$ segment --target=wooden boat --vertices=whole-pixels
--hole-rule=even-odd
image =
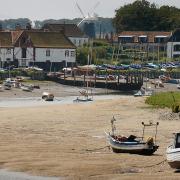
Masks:
[[[53,101],[54,99],[54,95],[51,93],[47,92],[43,92],[42,96],[42,100],[43,99],[46,101]]]
[[[175,136],[172,144],[167,148],[166,153],[167,161],[171,168],[178,169],[180,169],[180,133],[175,133]]]
[[[107,134],[110,147],[112,148],[113,152],[118,153],[128,153],[146,155],[152,155],[158,148],[159,147],[156,143],[157,127],[159,124],[158,122],[155,124],[152,123],[146,124],[143,122],[142,121],[143,129],[143,136],[140,138],[137,137],[133,135],[131,135],[128,137],[123,136],[119,135],[116,135],[114,131],[116,129],[114,123],[115,119],[114,118],[111,120],[112,128],[112,133]],[[148,126],[155,126],[156,128],[156,132],[154,137],[149,137],[145,142],[144,137],[145,127],[147,127]]]

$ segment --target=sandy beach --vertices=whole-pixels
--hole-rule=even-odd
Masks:
[[[171,169],[165,160],[165,154],[166,148],[172,140],[172,133],[179,131],[180,123],[178,116],[173,118],[171,116],[170,110],[166,109],[153,109],[144,103],[146,97],[134,97],[131,95],[110,95],[105,97],[101,96],[95,96],[93,103],[70,103],[71,99],[69,97],[78,95],[79,88],[71,87],[60,86],[57,92],[59,93],[58,97],[65,102],[44,105],[35,103],[29,106],[22,102],[16,106],[11,102],[20,102],[16,98],[39,98],[38,95],[42,89],[36,91],[34,96],[26,92],[22,92],[18,91],[14,94],[10,92],[1,92],[0,109],[1,118],[0,125],[0,163],[1,169],[6,169],[10,171],[24,172],[33,175],[46,176],[71,179],[154,179],[180,179],[180,174]],[[117,154],[107,147],[108,145],[104,131],[108,132],[111,131],[110,121],[113,115],[117,118],[116,127],[119,132],[127,136],[133,134],[139,136],[143,135],[141,121],[147,122],[151,121],[156,122],[160,122],[158,129],[158,138],[159,150],[152,156],[144,156],[129,154]],[[147,131],[146,137],[152,135],[153,129]],[[10,97],[9,104],[6,100]],[[3,106],[3,102],[6,102],[6,106]],[[64,88],[64,92],[59,92]]]

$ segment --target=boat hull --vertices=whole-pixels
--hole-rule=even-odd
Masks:
[[[178,169],[180,169],[180,148],[175,148],[169,147],[167,150],[166,154],[167,158],[167,161],[171,168]]]
[[[111,137],[109,139],[109,143],[113,151],[113,152],[118,153],[128,153],[135,154],[148,155],[152,155],[156,150],[157,152],[157,150],[159,146],[153,144],[149,145],[147,143],[141,142],[123,142],[117,141]]]

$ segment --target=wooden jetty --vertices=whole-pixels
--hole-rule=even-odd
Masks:
[[[86,87],[88,82],[88,87],[100,88],[104,88],[113,90],[126,91],[139,90],[143,84],[143,78],[142,74],[137,72],[135,73],[127,72],[122,74],[122,73],[111,74],[113,73],[111,72],[106,71],[104,75],[100,75],[100,72],[90,71],[88,71],[88,75],[86,70],[82,71],[76,71],[78,70],[67,73],[64,70],[64,73],[59,76],[49,77],[50,80],[55,81],[61,84],[67,85],[74,86]]]

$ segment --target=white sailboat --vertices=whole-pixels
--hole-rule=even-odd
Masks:
[[[74,101],[77,102],[82,102],[80,101],[84,102],[93,101],[93,97],[92,90],[93,89],[89,90],[89,82],[87,79],[86,85],[86,89],[84,89],[80,91],[78,92],[80,92],[80,96],[75,99]],[[89,64],[90,60],[89,55],[88,53],[88,64],[86,73],[86,77],[88,77]]]

